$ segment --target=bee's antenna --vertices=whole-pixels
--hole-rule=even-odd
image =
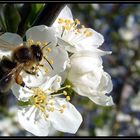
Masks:
[[[55,69],[53,67],[45,56],[42,57],[48,62],[48,63],[53,70]]]
[[[43,46],[41,50],[42,50],[46,47],[52,43],[50,42],[48,43]]]
[[[48,62],[48,63],[53,70],[54,70],[53,66],[51,64],[45,56],[42,57]],[[52,43],[50,42],[46,44],[42,47],[42,49],[40,50],[42,50],[46,47]]]

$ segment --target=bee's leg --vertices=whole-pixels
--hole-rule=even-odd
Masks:
[[[17,75],[15,79],[17,84],[18,84],[24,87],[25,85],[24,81],[23,80],[21,75]]]
[[[16,75],[15,79],[16,83],[23,87],[27,87],[28,89],[32,89],[31,88],[27,86],[23,80],[22,76],[18,74],[19,75]]]
[[[30,72],[26,70],[24,71],[29,74],[34,75],[37,73],[35,72]]]

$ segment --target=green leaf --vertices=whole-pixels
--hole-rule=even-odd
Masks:
[[[42,10],[44,6],[44,4],[24,4],[22,7],[18,8],[19,13],[22,18],[21,23],[20,21],[19,27],[17,33],[22,36],[24,36],[27,29],[31,27],[33,23],[38,16]]]
[[[0,4],[0,27],[3,32],[6,32],[6,26],[4,16],[3,14],[4,4]]]
[[[16,103],[20,106],[25,106],[32,105],[31,101],[30,100],[26,101],[25,102],[23,101],[18,101],[18,103]]]
[[[14,4],[6,4],[3,8],[2,10],[3,14],[2,12],[3,17],[0,18],[3,18],[3,24],[6,25],[6,30],[7,32],[11,32],[16,33],[18,29],[18,26],[21,20],[20,16],[17,9]]]
[[[25,24],[29,27],[27,28],[31,27],[31,26],[39,14],[42,10],[44,6],[44,4],[32,4],[31,7],[31,12],[30,12],[26,22],[28,22]]]

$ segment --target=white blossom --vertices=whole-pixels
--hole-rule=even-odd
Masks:
[[[98,53],[89,51],[91,52],[86,51],[86,53],[80,52],[73,55],[72,56],[70,59],[71,63],[71,67],[69,69],[68,76],[68,80],[72,83],[73,87],[74,90],[79,94],[87,97],[97,104],[101,105],[105,105],[110,106],[108,105],[113,105],[113,101],[111,96],[105,94],[111,92],[113,86],[112,83],[110,75],[106,72],[104,72],[102,64],[102,60]]]
[[[56,75],[50,79],[45,81],[42,85],[37,88],[27,89],[29,88],[24,87],[24,88],[16,84],[12,87],[13,92],[18,99],[19,100],[26,102],[24,101],[29,101],[30,103],[31,104],[25,106],[21,106],[18,111],[18,118],[20,123],[23,128],[35,135],[40,136],[46,136],[50,134],[52,129],[55,129],[59,131],[70,133],[76,133],[82,121],[82,118],[80,114],[73,105],[69,102],[70,98],[71,97],[67,96],[66,91],[58,94],[53,94],[56,93],[56,92],[65,88],[69,88],[69,86],[64,87],[60,88],[61,78],[61,77]],[[58,96],[65,95],[66,94],[66,98],[62,98]]]
[[[57,34],[58,42],[58,43],[61,47],[66,49],[68,51],[73,53],[77,52],[81,50],[93,50],[94,48],[98,48],[104,41],[104,39],[102,35],[94,30],[90,28],[85,28],[85,26],[83,25],[81,25],[80,20],[77,19],[73,20],[73,17],[70,9],[66,6],[62,9],[62,10],[53,24],[52,27],[54,27]]]

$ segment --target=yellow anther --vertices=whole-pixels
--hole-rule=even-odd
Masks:
[[[60,112],[63,113],[64,111],[64,109],[60,109]]]
[[[77,29],[77,32],[80,33],[81,33],[80,29]]]
[[[71,85],[66,85],[67,88],[71,88]]]
[[[47,69],[46,67],[45,72],[48,73],[49,71],[48,67]]]
[[[31,39],[28,40],[29,44],[29,45],[33,45],[34,43],[35,42]]]
[[[64,90],[63,93],[66,97],[67,93],[66,90],[65,92]]]
[[[48,47],[47,50],[49,52],[51,52],[51,48]]]
[[[43,46],[45,46],[49,43],[45,42],[44,41]]]
[[[64,22],[64,19],[63,18],[59,18],[58,21],[59,25],[60,24]]]
[[[40,108],[41,111],[44,112],[45,112],[45,109],[44,108]]]
[[[39,41],[37,41],[36,44],[40,46],[41,46],[41,42]]]
[[[86,35],[86,37],[89,37],[93,35],[93,33],[92,32],[88,32]]]
[[[85,28],[85,26],[83,25],[80,27]]]
[[[49,116],[49,114],[45,114],[45,117],[48,118]]]
[[[84,34],[87,34],[88,30],[86,29],[84,32]]]
[[[75,23],[79,25],[80,24],[80,20],[76,19],[75,18]]]
[[[66,100],[69,101],[70,101],[70,96],[66,96]]]
[[[52,112],[56,109],[53,107],[51,107],[50,110]]]
[[[40,102],[35,102],[36,105],[40,104],[38,103]]]
[[[66,28],[64,29],[69,31],[71,28],[72,27],[67,25],[63,27]]]
[[[62,105],[62,108],[66,108],[66,105]]]
[[[55,104],[52,102],[49,103],[51,106]]]
[[[55,63],[54,62],[51,58],[50,61],[49,61],[51,65]]]
[[[72,20],[68,19],[66,19],[65,22],[67,24],[71,24],[72,22]]]
[[[47,89],[50,91],[53,89],[49,88]]]

